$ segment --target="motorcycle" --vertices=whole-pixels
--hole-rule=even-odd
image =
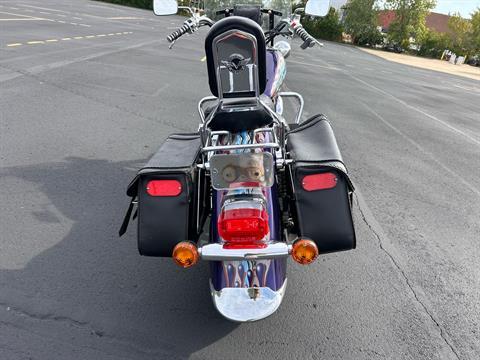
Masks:
[[[314,16],[325,16],[329,9],[329,0],[309,0],[304,9],[296,9],[292,15],[291,0],[245,0],[241,6],[232,1],[205,0],[203,9],[179,6],[175,0],[154,0],[155,15],[172,15],[182,9],[191,15],[178,30],[167,37],[171,48],[184,34],[194,34],[201,26],[210,28],[205,40],[206,61],[211,95],[204,98],[197,104],[200,121],[198,132],[170,135],[150,161],[139,172],[126,191],[131,201],[119,234],[125,234],[135,208],[134,218],[138,218],[138,248],[141,255],[172,258],[181,268],[191,268],[201,260],[210,262],[210,289],[215,308],[227,319],[238,322],[254,321],[266,318],[279,308],[287,287],[287,260],[290,256],[299,265],[313,264],[320,254],[354,249],[356,245],[355,232],[351,211],[354,188],[342,158],[331,126],[324,115],[316,115],[301,123],[304,102],[300,93],[280,91],[286,75],[286,60],[292,48],[286,39],[296,36],[302,40],[301,48],[306,49],[320,44],[301,25],[301,12]],[[288,121],[284,115],[284,104],[287,97],[299,103],[294,120]],[[209,225],[209,238],[200,236]]]

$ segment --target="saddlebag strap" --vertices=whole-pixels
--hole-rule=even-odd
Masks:
[[[119,237],[122,237],[126,232],[127,231],[131,216],[136,198],[134,197],[132,197],[132,198],[126,213],[120,229],[119,232]]]

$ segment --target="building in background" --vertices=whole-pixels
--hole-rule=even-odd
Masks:
[[[427,28],[433,31],[441,33],[447,33],[450,31],[448,27],[448,22],[451,16],[438,13],[432,12],[427,15],[426,24]],[[390,25],[395,19],[395,12],[391,10],[384,10],[379,12],[379,25],[382,29],[382,32],[387,33]]]

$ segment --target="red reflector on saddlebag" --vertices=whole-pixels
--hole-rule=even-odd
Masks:
[[[241,208],[223,211],[222,212],[218,221],[218,231],[221,238],[231,245],[231,243],[248,243],[252,246],[252,242],[257,242],[262,240],[269,232],[268,215],[266,211],[258,208]]]
[[[147,192],[150,196],[165,197],[174,197],[180,195],[182,191],[182,184],[177,180],[153,180],[148,182],[146,188]]]
[[[332,173],[322,173],[320,174],[308,175],[303,178],[302,185],[303,189],[307,191],[312,191],[330,189],[335,187],[337,183],[337,176]]]

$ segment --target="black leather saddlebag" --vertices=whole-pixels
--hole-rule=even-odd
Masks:
[[[173,134],[168,137],[158,151],[138,173],[128,187],[127,194],[132,200],[124,221],[120,230],[120,237],[125,233],[135,204],[137,205],[137,211],[134,218],[138,215],[138,249],[141,255],[159,257],[170,257],[176,244],[182,241],[190,240],[196,242],[201,231],[205,218],[207,205],[205,176],[196,165],[199,158],[200,148],[200,138],[198,134]]]
[[[354,187],[349,178],[332,129],[327,119],[322,115],[318,115],[311,118],[287,134],[287,150],[292,161],[290,165],[291,187],[293,202],[292,213],[299,237],[311,238],[317,244],[320,253],[326,253],[354,249],[356,245],[355,232],[351,210]]]

